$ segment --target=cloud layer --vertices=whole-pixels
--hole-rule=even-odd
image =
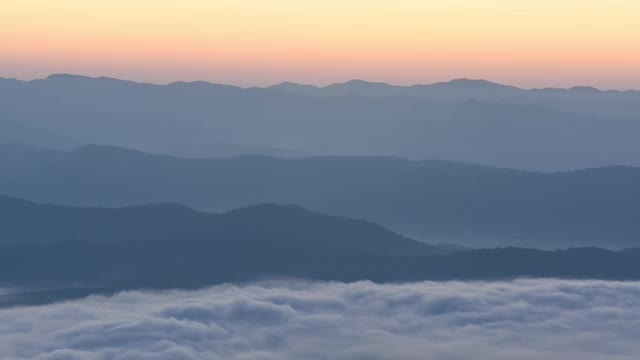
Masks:
[[[0,309],[0,358],[5,359],[71,360],[78,359],[113,360],[166,359],[176,360],[201,359],[250,360],[293,359],[525,359],[635,359],[640,350],[640,282],[569,281],[559,280],[521,280],[512,282],[473,283],[467,282],[424,282],[407,284],[339,283],[278,282],[238,286],[224,285],[198,291],[140,292],[124,292],[112,297],[93,296],[86,299],[35,307]]]

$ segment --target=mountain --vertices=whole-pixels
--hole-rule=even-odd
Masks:
[[[489,81],[462,78],[449,81],[425,85],[400,86],[379,82],[370,82],[356,79],[341,83],[332,84],[324,87],[296,84],[291,82],[278,84],[268,88],[286,93],[310,96],[344,96],[349,95],[382,97],[387,96],[409,96],[427,98],[434,100],[445,100],[453,102],[459,102],[484,96],[489,92],[504,94],[510,93],[514,94],[525,91],[516,87],[498,84]]]
[[[543,173],[437,160],[415,161],[391,157],[328,156],[299,159],[283,159],[261,156],[246,156],[222,159],[185,159],[108,146],[88,145],[36,166],[29,171],[12,174],[6,168],[0,182],[0,193],[36,201],[81,206],[124,206],[153,203],[178,203],[206,211],[221,212],[262,203],[292,204],[324,213],[369,220],[406,235],[431,243],[455,243],[473,247],[516,246],[554,249],[575,246],[596,246],[615,249],[640,246],[640,168],[616,166],[565,172]]]
[[[190,242],[183,244],[168,241],[151,244],[142,242],[130,243],[70,243],[46,245],[29,244],[0,247],[0,283],[23,288],[88,288],[88,293],[143,288],[193,288],[229,282],[243,282],[269,278],[297,278],[332,281],[351,281],[368,280],[378,282],[399,282],[433,280],[499,280],[519,278],[550,278],[629,280],[640,280],[637,263],[640,259],[640,250],[611,251],[595,248],[580,248],[552,251],[512,248],[460,251],[452,254],[396,257],[282,246],[259,240],[251,242],[252,247],[226,243],[222,245],[212,242]],[[0,307],[5,300],[0,296]]]
[[[207,241],[218,246],[257,246],[261,242],[268,242],[270,246],[295,247],[388,255],[394,256],[443,253],[439,248],[403,237],[370,222],[316,213],[298,207],[269,204],[257,205],[220,214],[201,213],[180,205],[165,204],[149,205],[121,208],[84,208],[36,203],[9,197],[0,197],[0,212],[3,216],[3,225],[0,231],[0,244],[57,244],[69,242],[94,243],[153,243],[170,242],[180,246],[193,242]]]
[[[201,213],[178,205],[148,205],[129,208],[79,208],[56,205],[38,204],[13,198],[0,197],[0,211],[3,216],[3,225],[0,229],[0,285],[26,290],[26,302],[47,301],[86,294],[141,288],[192,288],[227,282],[249,281],[268,277],[289,277],[341,281],[371,280],[376,282],[465,279],[480,280],[540,277],[633,280],[640,280],[640,249],[613,251],[596,248],[576,248],[554,251],[508,248],[448,252],[401,236],[369,222],[320,214],[292,206],[265,204],[218,214]],[[0,306],[20,303],[20,291],[0,296]],[[30,293],[29,289],[52,289],[59,290]]]
[[[464,102],[473,99],[488,102],[536,105],[586,115],[625,117],[640,118],[640,106],[636,103],[640,97],[640,91],[601,90],[590,86],[576,86],[566,89],[560,88],[524,89],[480,79],[459,78],[444,82],[429,84],[419,84],[408,86],[402,86],[356,80],[319,87],[290,83],[285,83],[272,86],[269,89],[291,94],[320,97],[330,97],[351,95],[381,97],[390,96],[407,96],[425,99],[438,102],[455,103]]]
[[[448,88],[461,91],[466,90],[491,91],[517,91],[522,89],[512,86],[504,85],[481,79],[475,79],[459,78],[446,82],[442,82],[429,85],[414,85],[414,87],[431,88],[439,89]]]
[[[612,92],[581,88],[565,89],[525,90],[481,80],[461,79],[445,83],[404,87],[356,80],[320,88],[287,83],[269,88],[244,88],[201,82],[179,82],[166,85],[145,84],[108,78],[92,78],[69,75],[53,75],[46,79],[29,81],[0,79],[0,119],[18,126],[72,140],[73,144],[98,143],[195,158],[240,155],[263,155],[283,157],[303,157],[309,154],[342,155],[397,156],[416,160],[432,158],[530,170],[555,171],[613,165],[639,166],[640,98],[636,92]],[[0,135],[1,142],[23,142],[43,147],[51,147],[52,140],[23,135],[4,138]],[[318,91],[329,95],[312,95]]]

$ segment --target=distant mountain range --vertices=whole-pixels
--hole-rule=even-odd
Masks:
[[[362,80],[353,80],[343,83],[334,84],[323,87],[284,82],[267,88],[282,92],[307,96],[371,96],[375,97],[398,96],[408,96],[444,102],[461,102],[471,99],[492,102],[509,103],[532,104],[554,107],[562,110],[590,115],[594,113],[605,116],[613,115],[638,117],[638,107],[630,113],[628,108],[624,109],[613,109],[607,102],[612,101],[629,102],[636,101],[640,96],[640,91],[634,90],[623,91],[613,90],[601,90],[591,86],[576,86],[569,88],[558,88],[524,89],[513,86],[500,84],[485,80],[460,78],[449,81],[430,84],[420,84],[408,86],[401,86],[378,82],[370,82]],[[588,105],[588,99],[596,102]]]
[[[92,78],[70,75],[53,75],[44,80],[24,81],[0,78],[0,142],[22,142],[50,148],[66,149],[86,143],[101,143],[189,157],[219,157],[239,155],[266,155],[298,158],[312,154],[369,155],[385,155],[416,159],[433,158],[531,170],[553,171],[612,165],[640,165],[640,144],[640,91],[603,91],[588,87],[525,90],[481,80],[460,79],[444,83],[403,87],[357,80],[320,88],[311,86],[286,83],[266,88],[244,88],[201,82],[179,82],[166,85],[144,84],[108,78]]]
[[[369,220],[409,236],[431,243],[457,243],[473,247],[518,246],[553,249],[574,246],[596,246],[613,249],[640,246],[640,168],[617,166],[553,173],[542,173],[436,160],[414,161],[390,157],[356,157],[334,156],[287,160],[261,156],[246,156],[223,159],[185,159],[108,146],[87,145],[70,152],[37,150],[13,144],[0,147],[0,193],[36,201],[79,206],[125,206],[154,203],[178,203],[202,210],[219,212],[262,203],[290,204],[325,213]]]
[[[0,211],[3,217],[3,225],[0,229],[0,284],[25,289],[88,287],[88,293],[135,288],[189,288],[233,281],[247,281],[271,277],[292,277],[328,280],[351,281],[366,279],[376,281],[400,281],[458,279],[499,279],[521,277],[548,277],[622,279],[640,279],[640,251],[636,249],[615,252],[594,248],[578,248],[553,252],[512,248],[450,252],[400,236],[370,222],[320,214],[292,206],[260,205],[220,214],[201,213],[177,205],[151,205],[120,209],[84,208],[39,204],[0,196]],[[44,301],[56,296],[76,296],[86,292],[70,291],[61,293],[44,293]],[[0,297],[0,306],[18,302],[14,295]]]

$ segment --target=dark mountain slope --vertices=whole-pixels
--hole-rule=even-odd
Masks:
[[[408,255],[442,253],[440,249],[398,235],[370,222],[314,213],[294,206],[284,206],[271,204],[259,205],[222,214],[201,213],[179,205],[151,205],[112,209],[108,208],[83,208],[35,203],[8,197],[0,197],[0,214],[3,224],[0,230],[0,244],[34,244],[76,242],[89,243],[109,243],[120,242],[128,246],[133,243],[157,243],[166,242],[170,246],[180,246],[195,242],[205,242],[222,247],[232,244],[247,249],[266,243],[283,247],[308,247],[312,249],[392,255]]]
[[[249,281],[273,277],[292,277],[321,280],[344,281],[370,280],[378,282],[436,280],[489,280],[545,277],[583,279],[640,280],[640,252],[633,250],[614,252],[596,248],[578,248],[559,251],[547,251],[512,248],[462,251],[446,255],[396,257],[331,250],[313,245],[299,246],[270,241],[268,236],[245,242],[227,242],[201,241],[181,243],[164,241],[155,243],[144,242],[124,243],[67,243],[43,245],[27,244],[0,247],[0,284],[19,287],[93,287],[100,291],[142,288],[192,288],[227,282]]]
[[[488,280],[527,277],[628,280],[640,280],[640,250],[611,251],[598,248],[576,248],[554,251],[513,248],[458,251],[451,253],[405,238],[369,222],[318,214],[293,206],[261,205],[216,215],[201,213],[177,205],[154,205],[117,209],[80,208],[32,203],[12,198],[0,197],[0,214],[4,224],[0,229],[0,285],[22,290],[0,296],[0,306],[53,301],[96,293],[108,293],[125,289],[150,288],[193,288],[227,282],[241,282],[274,277],[290,277],[321,280],[347,281],[370,280],[379,282],[431,280]]]

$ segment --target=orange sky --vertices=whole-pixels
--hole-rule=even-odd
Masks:
[[[152,82],[168,82],[176,80],[202,80],[243,85],[264,85],[285,81],[324,84],[357,78],[401,84],[426,83],[460,77],[481,78],[528,87],[590,85],[606,88],[640,88],[640,1],[626,0],[319,0],[12,0],[0,5],[0,76],[30,79],[61,72],[98,76],[103,75]]]

